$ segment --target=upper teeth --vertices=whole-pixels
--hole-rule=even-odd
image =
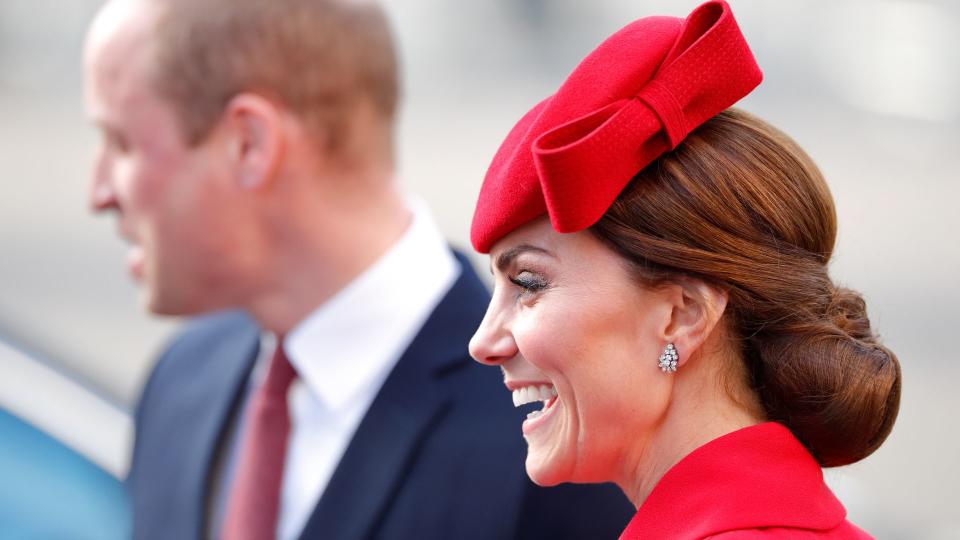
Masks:
[[[515,389],[512,393],[513,402],[516,407],[526,404],[538,401],[546,401],[558,395],[556,389],[551,385],[532,385]]]

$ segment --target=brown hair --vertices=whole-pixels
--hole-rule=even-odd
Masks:
[[[368,99],[385,120],[393,120],[398,100],[397,62],[387,19],[375,2],[341,0],[156,0],[163,8],[156,28],[158,64],[154,79],[159,93],[171,102],[179,115],[186,139],[192,144],[202,141],[220,116],[229,99],[241,91],[253,91],[278,100],[305,121],[306,126],[331,144],[341,141],[350,127],[344,118],[347,110],[360,99]]]
[[[629,261],[643,283],[654,286],[679,275],[700,279],[729,291],[725,320],[745,363],[749,386],[757,393],[768,418],[786,424],[824,467],[856,462],[873,452],[890,433],[899,409],[901,371],[895,354],[878,343],[867,318],[865,304],[859,293],[834,285],[826,271],[836,239],[836,215],[831,195],[817,167],[799,146],[776,128],[742,111],[730,109],[714,117],[689,135],[682,144],[640,172],[591,231]]]

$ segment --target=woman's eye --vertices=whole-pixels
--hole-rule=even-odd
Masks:
[[[528,271],[524,271],[509,279],[511,282],[522,290],[523,293],[533,293],[544,289],[547,287],[547,283],[543,278]]]

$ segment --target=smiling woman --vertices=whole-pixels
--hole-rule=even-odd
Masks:
[[[544,217],[512,232],[496,246],[497,286],[487,318],[471,344],[475,358],[502,365],[506,385],[516,393],[544,401],[544,410],[523,423],[523,433],[529,444],[527,468],[532,479],[543,486],[567,481],[586,482],[607,482],[610,469],[628,461],[625,433],[646,433],[669,395],[669,380],[659,376],[660,371],[635,369],[638,358],[657,358],[656,336],[667,305],[658,301],[673,294],[669,289],[656,290],[638,286],[619,256],[586,231],[563,236],[554,232]]]
[[[762,529],[765,537],[868,538],[845,518],[844,508],[825,485],[820,467],[849,464],[870,455],[889,435],[899,409],[900,373],[897,358],[874,338],[861,296],[832,282],[827,271],[836,237],[836,215],[829,189],[814,163],[790,138],[758,118],[729,107],[759,83],[761,75],[725,2],[707,2],[686,19],[650,18],[634,22],[604,42],[574,71],[560,90],[521,119],[495,156],[482,188],[472,230],[473,246],[492,257],[495,288],[489,309],[471,344],[471,354],[480,362],[500,367],[517,406],[542,401],[521,428],[528,445],[527,472],[537,484],[615,481],[639,510],[621,538],[740,538]]]

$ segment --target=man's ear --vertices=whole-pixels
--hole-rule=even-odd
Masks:
[[[700,350],[720,320],[725,310],[728,298],[728,292],[699,280],[685,279],[670,287],[669,297],[672,304],[672,310],[668,321],[663,330],[663,338],[665,342],[674,344],[679,354],[679,365],[683,365]]]
[[[250,93],[242,93],[233,97],[226,106],[223,116],[229,164],[239,185],[247,189],[263,189],[268,186],[277,174],[284,148],[285,138],[283,120],[283,111],[273,102],[261,96]]]

